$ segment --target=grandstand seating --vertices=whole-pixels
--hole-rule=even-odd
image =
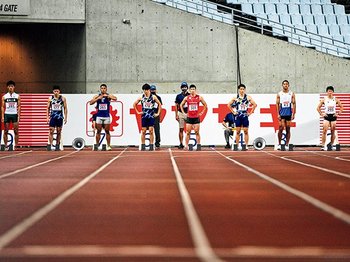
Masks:
[[[330,0],[225,0],[220,0],[220,4],[224,3],[228,6],[239,7],[243,13],[239,15],[251,17],[256,21],[256,28],[263,27],[271,27],[271,35],[284,37],[292,43],[298,44],[309,47],[314,46],[316,50],[325,52],[344,57],[350,57],[350,15],[345,13],[346,9],[343,5],[332,4]],[[226,10],[220,5],[212,2],[219,2],[218,0],[209,2],[205,0],[154,0],[186,11],[202,15],[209,18],[232,24],[234,24],[235,15],[232,9],[225,13]],[[350,5],[350,0],[341,0],[348,1]],[[244,25],[252,23],[249,22]]]

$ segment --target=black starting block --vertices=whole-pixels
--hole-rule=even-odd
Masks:
[[[51,145],[48,144],[47,147],[47,151],[51,151]]]
[[[94,144],[93,147],[93,151],[98,151],[98,144]]]
[[[5,145],[2,144],[1,147],[1,151],[5,151]]]
[[[197,151],[201,151],[201,144],[197,144]]]
[[[237,144],[233,144],[233,149],[234,151],[238,151],[238,145]]]
[[[193,144],[190,144],[188,145],[189,151],[193,151]]]
[[[55,146],[55,151],[60,151],[60,146],[61,145],[57,144]]]
[[[242,151],[247,151],[247,149],[246,144],[242,144]]]
[[[294,145],[293,144],[289,144],[288,151],[294,151]],[[281,144],[281,151],[286,151],[286,147],[285,144]]]
[[[106,151],[106,144],[103,144],[102,147],[102,151]]]
[[[141,149],[139,150],[144,151],[146,150],[146,145],[145,144],[141,144]]]
[[[5,145],[1,145],[1,151],[5,151],[7,149],[9,151],[13,151],[14,149],[14,147],[12,143],[11,146],[10,144],[7,148]]]
[[[335,151],[340,151],[341,149],[340,148],[340,144],[337,144],[334,146],[330,143],[328,143],[327,146],[327,151],[333,151],[334,147],[335,148]]]

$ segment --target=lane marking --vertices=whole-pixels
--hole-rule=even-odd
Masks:
[[[314,206],[327,213],[331,215],[348,224],[350,224],[350,215],[345,212],[325,203],[307,194],[292,187],[258,171],[250,167],[222,154],[223,153],[217,152],[222,156],[230,161],[263,179],[290,193],[300,198]]]
[[[0,256],[13,257],[26,257],[26,258],[39,256],[42,257],[46,256],[53,257],[75,257],[82,256],[86,257],[90,256],[117,257],[168,257],[196,258],[192,248],[149,246],[110,246],[92,245],[56,246],[34,245],[32,246],[25,246],[17,248],[5,248],[0,252]],[[321,258],[334,259],[339,258],[343,259],[350,258],[350,249],[342,249],[319,247],[320,246],[300,247],[285,247],[285,248],[266,246],[239,246],[235,248],[219,248],[215,251],[222,256],[229,258],[235,258],[239,257],[244,258],[294,258]]]
[[[28,151],[25,151],[20,153],[8,155],[0,157],[0,159],[3,159],[17,156],[28,153],[32,152],[32,150]]]
[[[194,206],[188,191],[186,187],[172,152],[172,151],[169,147],[169,152],[173,168],[181,198],[184,208],[193,242],[196,255],[202,261],[207,262],[222,261],[215,253],[209,242]]]
[[[124,153],[125,149],[116,156],[103,165],[92,173],[59,195],[50,202],[30,215],[30,216],[18,223],[16,225],[0,236],[0,251],[7,245],[31,227],[59,205],[74,193],[86,184],[93,178],[107,167],[114,161],[119,158],[120,155]]]
[[[292,162],[305,166],[320,170],[326,172],[330,173],[347,178],[350,178],[350,175],[346,173],[341,172],[329,169],[314,165],[299,161],[291,159],[287,158],[289,157],[283,156],[284,157],[274,155],[274,154],[268,152],[264,152],[264,153],[275,157],[278,158],[288,161]]]
[[[345,159],[339,156],[338,157],[329,155],[322,154],[318,152],[304,150],[304,151],[309,152],[315,155],[320,156],[326,157],[328,158],[335,159],[343,161],[347,161],[350,162],[350,159]]]
[[[47,160],[33,165],[28,166],[24,168],[20,169],[7,173],[0,175],[0,179],[14,175],[24,171],[26,171],[35,167],[37,167],[53,161],[59,160],[59,159],[67,157],[75,153],[80,152],[78,151],[74,151],[72,152],[67,154],[59,157]]]

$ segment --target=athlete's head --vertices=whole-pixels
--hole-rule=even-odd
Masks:
[[[326,88],[326,92],[329,93],[331,92],[332,94],[334,91],[334,87],[333,86],[329,86]]]
[[[54,94],[57,95],[55,94],[60,94],[60,86],[56,85],[55,84],[52,88]]]
[[[239,94],[242,95],[245,93],[246,87],[244,84],[239,84],[237,88]]]
[[[156,94],[156,91],[157,89],[155,85],[150,85],[150,90],[152,94]]]
[[[145,83],[142,87],[142,89],[145,95],[148,96],[149,96],[151,87],[148,83]]]
[[[191,94],[195,94],[196,92],[196,86],[193,84],[191,84],[189,88],[190,95]]]
[[[7,82],[7,85],[6,83],[9,92],[13,92],[15,88],[15,82],[11,80]]]
[[[186,83],[185,81],[181,83],[181,86],[180,86],[183,93],[186,93],[188,89],[188,86],[187,81]]]
[[[107,92],[107,85],[105,84],[101,84],[100,87],[100,93],[102,94],[106,94]]]
[[[283,80],[282,83],[283,90],[286,91],[289,89],[289,81],[287,80]]]

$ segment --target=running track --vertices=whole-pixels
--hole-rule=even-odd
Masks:
[[[29,151],[0,152],[0,261],[234,261],[350,261],[350,149],[346,148],[339,152],[324,152],[298,148],[295,152],[263,151],[233,152],[229,150],[204,148],[200,153],[164,148],[154,152],[141,152],[132,147],[107,152],[79,151],[66,150],[61,152]]]

